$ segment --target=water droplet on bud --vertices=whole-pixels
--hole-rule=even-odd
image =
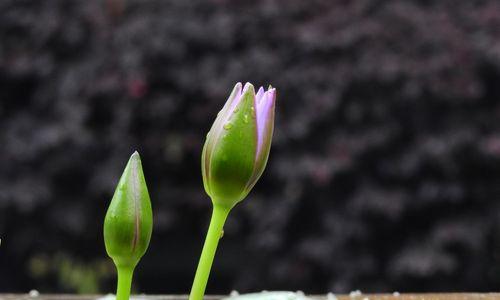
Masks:
[[[227,123],[222,127],[226,130],[227,130],[231,129],[233,125],[231,123]]]
[[[248,121],[248,114],[245,114],[244,117],[244,123],[248,123],[249,119]]]
[[[236,107],[233,112],[234,113],[236,113],[240,110],[238,109],[240,108]]]
[[[254,107],[251,107],[251,115],[254,120],[256,117],[256,115]]]

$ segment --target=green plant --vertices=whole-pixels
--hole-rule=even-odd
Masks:
[[[252,84],[246,83],[243,89],[240,82],[234,88],[229,98],[217,117],[207,136],[202,155],[202,171],[205,190],[212,200],[213,210],[209,227],[193,283],[189,300],[201,300],[203,297],[218,243],[223,231],[223,227],[230,210],[247,196],[265,169],[269,154],[274,125],[274,113],[276,90],[271,87],[266,91],[261,87],[256,94]]]
[[[112,259],[117,269],[118,276],[116,300],[129,300],[132,279],[134,270],[140,259],[144,254],[148,247],[151,237],[153,221],[151,203],[144,176],[141,162],[139,154],[136,151],[130,158],[121,177],[105,217],[104,226],[104,238],[106,250],[108,254]]]

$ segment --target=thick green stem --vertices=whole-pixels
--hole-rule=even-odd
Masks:
[[[117,292],[116,296],[116,300],[129,300],[131,288],[131,286],[133,274],[134,269],[130,267],[118,267],[117,269],[118,275]]]
[[[208,231],[203,248],[193,283],[190,295],[188,300],[202,300],[204,295],[210,272],[218,244],[219,240],[221,237],[224,224],[230,210],[229,208],[214,206]]]

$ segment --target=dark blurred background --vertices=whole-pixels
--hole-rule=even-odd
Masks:
[[[129,155],[136,149],[141,153],[154,209],[155,223],[151,245],[136,271],[134,291],[149,293],[188,293],[210,217],[211,204],[203,189],[200,166],[201,149],[208,129],[236,81],[275,86],[278,91],[275,135],[267,170],[248,198],[234,209],[227,223],[207,292],[220,293],[283,289],[302,290],[307,293],[346,292],[356,288],[366,292],[411,291],[500,291],[500,2],[496,0],[472,1],[280,0],[244,1],[128,0],[46,1],[0,0],[0,284],[0,292],[26,292],[33,288],[43,292],[105,293],[114,291],[115,271],[103,248],[102,227],[104,214]]]

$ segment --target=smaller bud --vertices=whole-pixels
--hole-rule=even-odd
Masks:
[[[104,238],[106,250],[108,254],[114,262],[118,271],[118,279],[117,300],[125,300],[129,298],[133,270],[147,249],[151,238],[153,221],[151,203],[143,172],[139,154],[136,151],[130,158],[116,189],[105,217],[104,226]]]

